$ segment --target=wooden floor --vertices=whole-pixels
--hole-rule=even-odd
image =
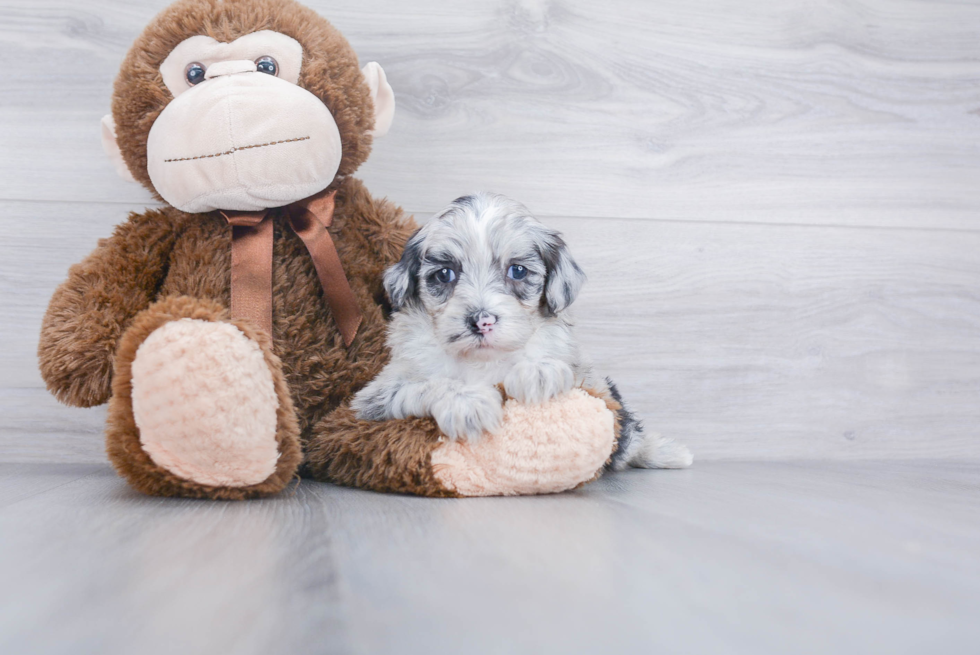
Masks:
[[[980,636],[980,462],[809,462],[708,462],[686,471],[635,471],[607,477],[576,492],[551,497],[439,500],[376,494],[305,481],[283,497],[244,504],[139,497],[105,465],[0,464],[0,653],[85,653],[225,653],[775,653],[976,653]]]

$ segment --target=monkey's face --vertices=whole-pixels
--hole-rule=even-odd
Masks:
[[[356,59],[336,34],[334,49],[348,59],[342,69],[336,58],[307,53],[314,71],[304,70],[304,45],[282,32],[265,29],[221,41],[209,35],[196,34],[179,41],[156,67],[143,50],[133,55],[154,67],[152,80],[146,79],[147,67],[130,67],[144,75],[143,86],[135,90],[148,101],[134,111],[132,102],[113,106],[131,135],[145,144],[145,174],[157,194],[171,205],[191,214],[219,209],[253,211],[286,205],[328,188],[342,168],[356,166],[355,156],[365,157],[370,136],[386,131],[393,113],[393,96],[379,65],[372,63],[357,71]],[[134,169],[133,156],[125,157],[118,146],[113,119],[107,116],[103,131],[105,147],[127,174]],[[332,114],[330,104],[339,106],[346,123]],[[216,5],[214,11],[232,12],[237,5]],[[365,114],[373,108],[373,116],[358,116],[352,107]],[[161,92],[147,94],[142,89],[157,87]],[[237,3],[239,11],[250,5],[247,0]],[[130,76],[121,75],[124,84],[130,83]],[[117,81],[117,101],[121,85]],[[309,29],[309,20],[301,21]]]
[[[341,137],[331,113],[317,97],[297,85],[302,58],[302,46],[292,38],[273,32],[256,32],[224,45],[207,36],[194,36],[178,45],[160,67],[164,82],[175,97],[154,122],[147,140],[147,170],[157,192],[174,207],[193,213],[220,209],[255,210],[284,205],[306,197],[328,187],[337,172],[341,157]]]

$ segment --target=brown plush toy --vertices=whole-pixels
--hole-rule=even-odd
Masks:
[[[394,96],[378,64],[361,67],[348,43],[325,19],[290,0],[181,0],[156,17],[128,52],[115,85],[111,116],[103,120],[103,140],[120,173],[145,185],[166,207],[132,215],[86,259],[72,268],[52,299],[43,324],[39,348],[40,368],[49,388],[63,403],[86,407],[108,402],[107,450],[111,462],[136,490],[155,495],[239,499],[277,493],[301,470],[317,479],[377,490],[439,496],[552,492],[572,488],[597,476],[615,447],[615,401],[579,390],[543,406],[529,407],[507,401],[503,431],[474,445],[446,441],[430,418],[371,423],[357,420],[347,405],[350,397],[380,371],[386,360],[383,270],[396,261],[416,225],[390,202],[374,199],[352,174],[368,156],[373,137],[386,132],[394,111]]]

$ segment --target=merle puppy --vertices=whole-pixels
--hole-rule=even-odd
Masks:
[[[379,375],[356,395],[351,405],[360,418],[371,420],[431,416],[450,439],[475,439],[498,428],[503,417],[500,384],[509,396],[526,403],[540,403],[580,385],[609,392],[622,404],[622,397],[610,380],[598,377],[575,341],[568,310],[586,279],[559,233],[542,225],[519,203],[497,194],[479,194],[459,198],[415,233],[408,242],[400,262],[387,270],[383,281],[394,311],[387,338],[392,358]],[[658,435],[648,434],[624,404],[619,417],[622,433],[611,467],[618,470],[630,467],[683,468],[693,460],[686,447]]]

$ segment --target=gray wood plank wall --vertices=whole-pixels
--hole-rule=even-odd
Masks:
[[[344,31],[364,62],[376,59],[386,69],[399,103],[394,125],[360,173],[372,190],[424,218],[460,194],[480,189],[498,190],[523,201],[544,220],[563,231],[591,279],[577,305],[582,339],[652,427],[686,441],[701,459],[980,457],[980,3],[927,0],[685,0],[588,2],[377,0],[346,2],[307,1]],[[4,77],[0,108],[0,461],[102,461],[101,410],[63,409],[45,393],[34,362],[38,328],[48,297],[72,265],[129,212],[153,203],[144,189],[119,180],[100,150],[99,119],[108,112],[112,80],[128,46],[165,0],[1,0],[0,51]]]

